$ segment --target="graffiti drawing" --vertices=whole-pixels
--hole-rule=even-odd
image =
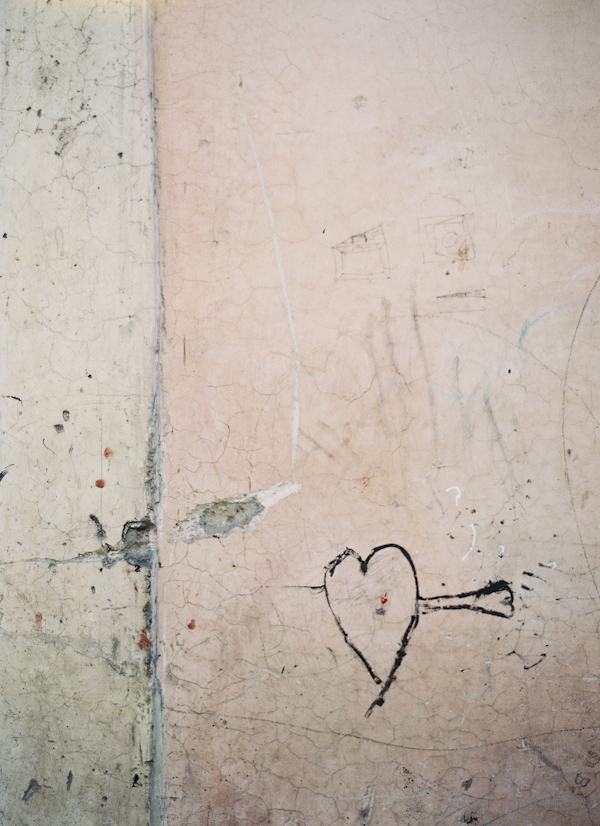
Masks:
[[[450,596],[423,597],[420,593],[416,569],[409,553],[399,545],[389,544],[374,548],[365,559],[349,547],[327,565],[324,581],[324,590],[329,607],[346,643],[360,660],[375,683],[381,687],[377,697],[368,708],[365,716],[369,717],[374,708],[384,704],[386,695],[406,654],[408,644],[421,615],[444,610],[467,610],[507,619],[514,615],[514,597],[512,587],[504,580],[489,583],[482,588]]]
[[[336,279],[374,279],[389,278],[389,264],[387,246],[383,233],[382,226],[352,236],[334,247],[333,251],[336,264]]]
[[[473,215],[457,215],[425,218],[419,219],[419,231],[423,255],[424,263],[431,263],[444,259],[466,261],[475,258],[471,228]]]

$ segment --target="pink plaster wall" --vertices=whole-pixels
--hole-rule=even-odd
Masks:
[[[165,700],[165,823],[222,826],[245,824],[416,826],[503,821],[503,826],[599,824],[596,775],[600,749],[597,733],[597,464],[595,403],[597,372],[597,132],[598,22],[591,7],[509,1],[503,4],[333,0],[175,1],[156,5],[155,51],[164,308],[162,426],[164,477],[160,604],[161,670]],[[362,567],[348,555],[325,581],[325,568],[348,547],[365,560],[372,548],[390,543],[404,546],[416,567],[421,597],[451,596],[505,581],[505,590],[475,600],[475,610],[427,612],[424,602],[399,667],[393,672],[414,604],[414,580],[404,557],[388,548]],[[385,703],[364,716],[388,679]]]

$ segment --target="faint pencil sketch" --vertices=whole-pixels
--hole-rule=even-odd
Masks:
[[[324,579],[324,590],[329,607],[346,643],[360,660],[375,683],[381,687],[379,694],[369,707],[365,715],[369,717],[374,708],[384,704],[386,695],[406,654],[408,644],[421,615],[443,610],[468,610],[506,619],[514,615],[514,595],[511,587],[504,579],[489,583],[482,588],[449,596],[421,597],[416,569],[409,553],[397,544],[386,544],[373,549],[365,559],[349,547],[328,564]]]
[[[379,226],[363,233],[353,235],[333,248],[336,270],[336,279],[373,279],[390,278],[387,246],[382,228]]]
[[[485,310],[486,297],[485,290],[479,289],[465,292],[459,292],[437,296],[437,302],[439,313],[464,312],[475,312]]]
[[[472,239],[472,232],[473,216],[469,214],[460,214],[460,215],[419,218],[419,233],[424,263],[431,263],[444,259],[468,261],[475,258],[475,252]]]

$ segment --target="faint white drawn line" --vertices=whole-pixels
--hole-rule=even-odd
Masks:
[[[273,212],[261,166],[256,149],[252,134],[241,98],[238,92],[237,96],[248,136],[253,156],[255,161],[272,234],[277,266],[280,278],[286,311],[288,317],[296,360],[296,371],[293,395],[292,422],[292,471],[294,467],[299,431],[299,387],[300,365],[299,349],[289,299],[286,281]]]
[[[501,550],[500,556],[501,558],[504,554],[505,550],[505,546],[501,545],[496,546],[499,547]]]
[[[458,491],[455,497],[455,505],[458,506],[458,503],[461,497],[461,491],[459,487],[457,486],[452,486],[445,490],[447,491],[444,492],[449,492],[453,490],[454,490]]]
[[[473,549],[475,544],[476,538],[476,529],[474,525],[470,523],[469,527],[473,530],[473,536],[472,543],[469,549],[465,555],[463,556],[462,561],[466,559]]]

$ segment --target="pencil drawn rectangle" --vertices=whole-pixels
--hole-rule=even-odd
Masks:
[[[374,279],[389,278],[389,262],[386,242],[383,233],[382,227],[379,226],[363,233],[353,235],[333,248],[334,257],[336,266],[336,280],[343,279]]]
[[[486,296],[483,289],[469,291],[437,296],[438,309],[440,313],[463,312],[474,312],[486,310],[485,304]]]

